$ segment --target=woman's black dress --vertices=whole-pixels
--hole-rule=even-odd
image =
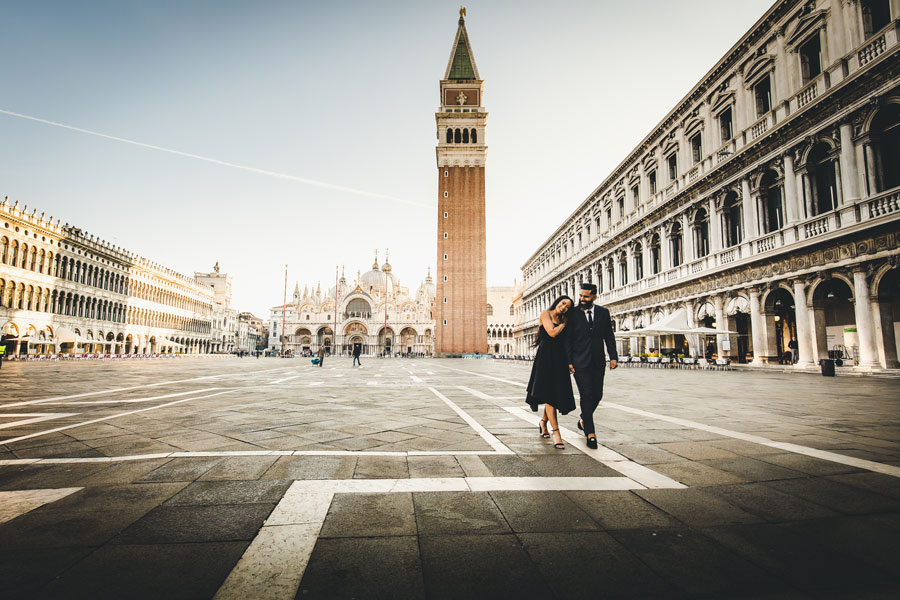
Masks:
[[[540,341],[533,363],[533,367],[527,389],[526,401],[531,407],[532,411],[537,412],[539,404],[544,403],[551,405],[564,415],[576,408],[571,382],[568,364],[564,346],[567,329],[563,330],[561,334],[554,338],[550,337],[541,326],[538,333]]]

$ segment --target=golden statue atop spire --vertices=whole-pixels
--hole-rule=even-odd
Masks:
[[[463,6],[461,6],[460,9],[460,17],[464,18],[466,15],[466,8]]]

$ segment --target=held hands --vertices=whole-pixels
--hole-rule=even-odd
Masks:
[[[610,370],[613,370],[617,368],[618,364],[616,360],[610,360],[609,364],[610,366]]]
[[[570,374],[574,374],[575,370],[573,365],[571,363],[569,366],[569,372]]]

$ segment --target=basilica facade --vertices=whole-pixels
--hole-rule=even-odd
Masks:
[[[329,354],[349,355],[355,345],[359,345],[363,355],[395,354],[429,356],[434,354],[434,319],[432,314],[435,288],[430,272],[417,288],[412,291],[401,283],[387,259],[379,266],[377,254],[372,269],[363,273],[358,272],[355,280],[349,281],[342,273],[335,286],[323,291],[320,284],[312,291],[306,285],[302,292],[297,284],[289,303],[271,308],[269,324],[269,350],[276,353],[315,354],[323,346]]]
[[[598,284],[601,303],[611,309],[623,354],[665,350],[692,355],[712,355],[755,364],[790,362],[803,369],[831,356],[863,370],[897,368],[900,298],[900,0],[779,0],[644,138],[523,264],[522,322],[515,330],[520,349],[528,348],[537,329],[539,313],[561,294],[575,295],[583,281]],[[714,328],[716,335],[627,335],[662,324],[675,332]]]

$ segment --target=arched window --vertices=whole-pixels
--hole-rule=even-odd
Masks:
[[[37,265],[36,267],[37,257],[37,251],[36,247],[32,247],[30,255],[29,266],[29,270],[36,271]]]
[[[7,237],[3,236],[0,240],[0,258],[3,264],[7,264],[8,256],[9,245],[9,241]]]
[[[620,284],[623,286],[627,285],[629,281],[628,263],[627,262],[626,256],[623,252],[619,257],[620,279]]]
[[[21,259],[20,268],[25,269],[27,266],[28,249],[29,251],[28,245],[23,243],[21,247]]]
[[[870,130],[871,140],[871,150],[869,160],[875,164],[869,164],[871,193],[879,193],[900,186],[900,171],[897,167],[900,162],[900,104],[888,104],[880,110],[874,119]]]
[[[487,304],[486,307],[486,313],[488,316],[492,316],[493,314],[493,308],[491,304]]]
[[[461,143],[461,130],[457,128],[454,133],[454,142],[457,143]]]
[[[471,138],[471,143],[477,143],[477,131],[475,128],[471,129],[471,133],[470,140]]]
[[[826,213],[836,208],[838,200],[837,193],[837,177],[836,173],[837,163],[834,157],[830,155],[831,150],[826,143],[818,143],[811,150],[807,158],[808,180],[809,187],[807,201],[808,216],[814,216]]]
[[[469,130],[467,129],[463,129],[462,134],[462,142],[465,143],[469,143]]]
[[[44,273],[46,254],[46,252],[43,248],[40,252],[38,269],[39,273],[43,274]]]
[[[742,240],[742,204],[737,192],[729,192],[724,201],[724,208],[723,212],[725,223],[725,247],[731,247],[739,244]]]
[[[861,6],[863,25],[865,37],[868,38],[877,33],[887,26],[891,21],[890,0],[861,0]]]
[[[649,243],[650,259],[650,268],[651,274],[658,274],[661,269],[660,238],[658,234],[654,234],[651,238]]]
[[[509,314],[510,316],[514,316],[514,308],[515,308],[513,304],[511,304],[509,308]]]
[[[763,175],[759,187],[760,208],[762,211],[761,219],[764,233],[771,233],[780,230],[783,225],[783,213],[781,187],[777,184],[777,172],[770,170]]]
[[[453,132],[451,128],[447,128],[446,133],[446,142],[448,143],[452,143],[453,141]]]
[[[693,230],[694,248],[698,259],[709,255],[709,217],[706,208],[701,208],[695,215],[693,223]]]

